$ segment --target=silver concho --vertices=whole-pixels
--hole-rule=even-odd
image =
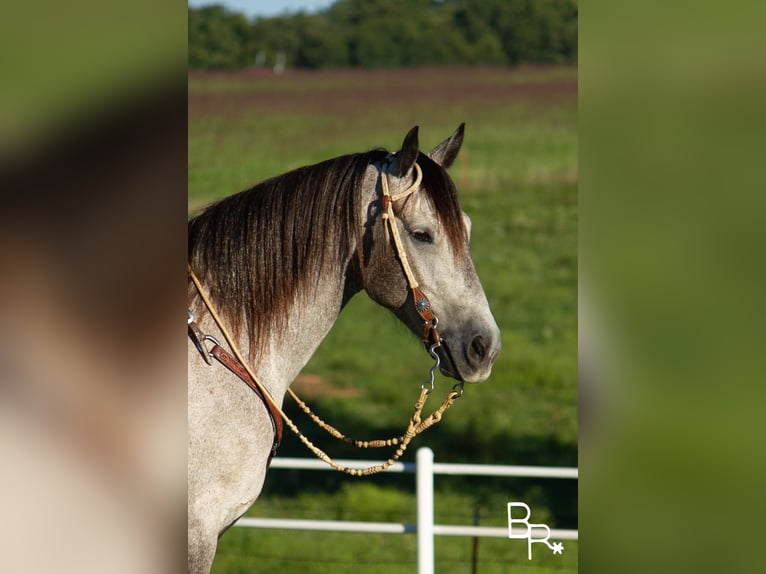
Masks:
[[[430,308],[430,304],[428,300],[425,298],[420,298],[415,301],[415,306],[418,312],[422,313],[426,311]]]

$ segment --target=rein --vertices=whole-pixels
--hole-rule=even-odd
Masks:
[[[430,301],[420,289],[408,261],[396,223],[393,202],[407,197],[416,191],[422,179],[422,169],[415,162],[416,180],[406,191],[394,195],[390,194],[386,172],[380,170],[383,207],[382,217],[388,238],[389,230],[413,297],[415,310],[424,322],[424,344],[436,363],[429,369],[429,378],[421,384],[421,390],[406,431],[398,437],[366,441],[351,439],[321,419],[288,387],[287,391],[303,411],[321,428],[335,438],[360,448],[398,447],[393,456],[383,463],[362,469],[349,468],[336,462],[307,438],[279,406],[266,388],[259,380],[241,354],[192,268],[188,266],[188,273],[205,305],[222,333],[235,357],[225,352],[214,337],[202,333],[194,320],[192,312],[188,311],[189,334],[208,365],[212,364],[211,357],[215,358],[246,383],[261,398],[271,417],[275,435],[268,461],[270,463],[281,441],[283,420],[313,454],[336,470],[354,476],[365,476],[378,473],[388,468],[402,456],[412,439],[441,420],[443,414],[463,392],[463,382],[456,383],[439,407],[426,418],[422,419],[422,411],[428,396],[434,390],[434,373],[441,363],[436,351],[442,340],[437,329],[438,320],[432,311]],[[209,352],[204,341],[210,341],[215,344]],[[386,165],[395,157],[389,154]]]

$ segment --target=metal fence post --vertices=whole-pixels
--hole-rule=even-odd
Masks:
[[[434,507],[433,484],[433,467],[434,453],[429,447],[422,447],[417,450],[416,461],[417,531],[418,574],[434,574]]]

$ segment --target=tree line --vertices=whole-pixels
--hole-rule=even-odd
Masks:
[[[193,68],[218,68],[227,69],[257,66],[282,66],[308,68],[329,68],[350,67],[371,68],[428,65],[513,65],[525,63],[574,63],[577,57],[578,0],[339,0],[321,12],[310,14],[301,12],[250,21],[242,14],[230,11],[219,5],[189,8],[189,65]]]

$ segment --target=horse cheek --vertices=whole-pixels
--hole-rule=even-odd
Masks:
[[[375,253],[372,258],[366,270],[366,290],[371,299],[377,303],[391,310],[397,309],[403,306],[406,300],[408,291],[403,272],[396,261],[391,258],[381,257],[379,253]]]

